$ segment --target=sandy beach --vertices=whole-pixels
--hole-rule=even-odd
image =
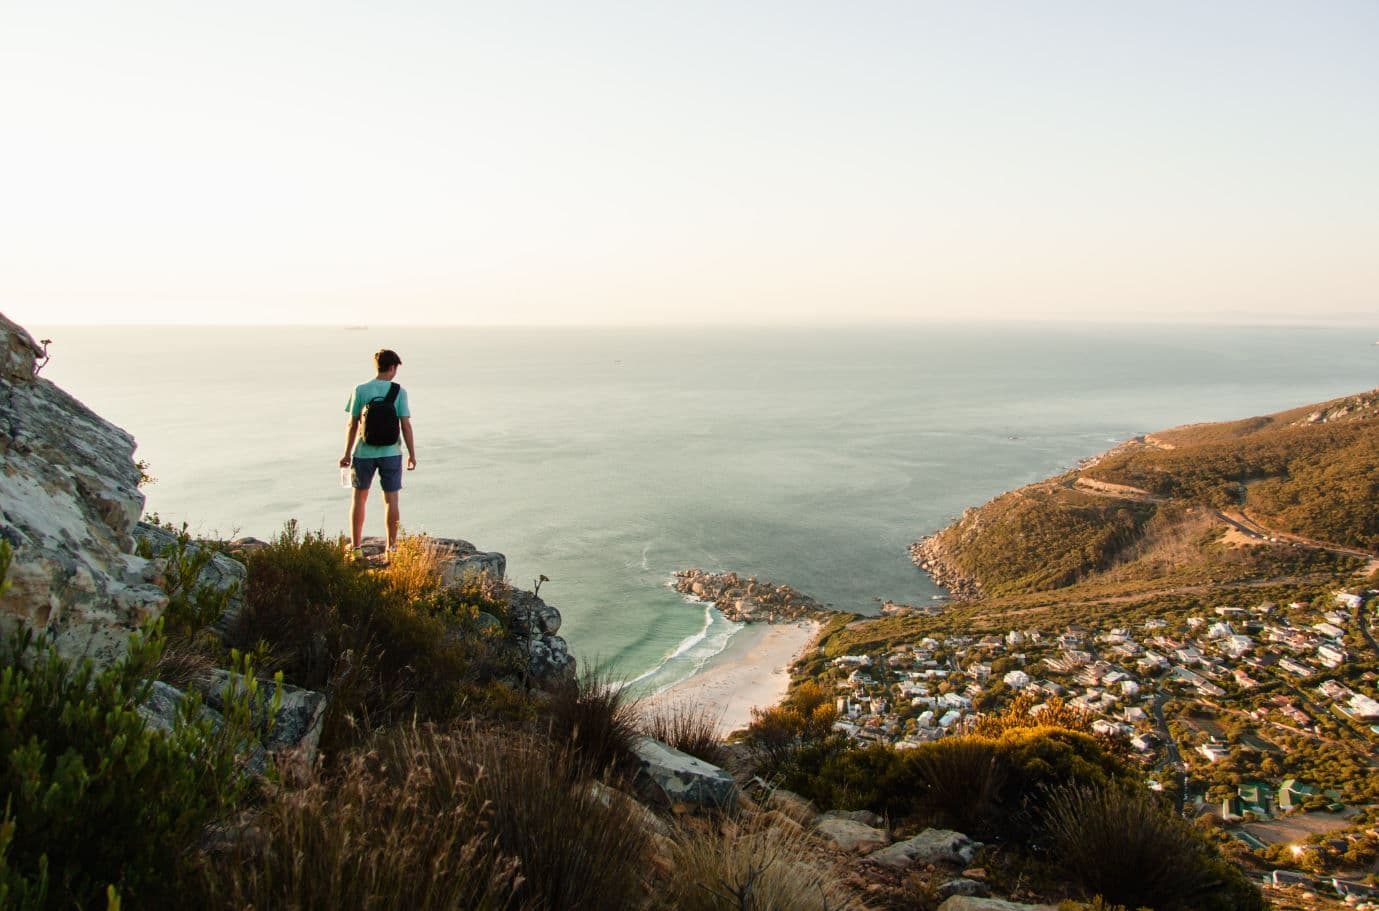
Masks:
[[[719,717],[720,732],[724,735],[747,726],[751,719],[751,709],[769,707],[781,701],[787,693],[789,682],[789,664],[811,644],[822,625],[815,621],[798,621],[782,624],[752,624],[736,633],[724,651],[710,659],[700,672],[648,698],[643,705],[652,712],[661,707],[683,704],[707,707]]]

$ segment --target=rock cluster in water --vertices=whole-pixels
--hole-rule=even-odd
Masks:
[[[816,619],[833,612],[830,607],[790,587],[741,576],[734,572],[716,573],[698,569],[676,571],[673,584],[676,591],[714,604],[726,618],[735,622],[785,622],[801,619]]]

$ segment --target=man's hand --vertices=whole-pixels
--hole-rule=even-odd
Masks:
[[[339,467],[343,468],[347,468],[351,466],[352,462],[351,456],[347,455],[342,457],[339,461]]]
[[[407,470],[414,470],[417,464],[415,456],[409,454],[407,461]]]

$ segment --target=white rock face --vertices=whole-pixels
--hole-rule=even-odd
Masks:
[[[60,654],[110,663],[124,654],[129,633],[166,606],[166,596],[152,581],[155,568],[133,554],[131,533],[143,510],[144,498],[138,488],[139,472],[133,463],[134,440],[128,433],[107,422],[57,386],[34,375],[35,360],[42,351],[26,331],[0,314],[0,533],[14,548],[8,591],[0,600],[0,633],[25,623],[52,636]]]

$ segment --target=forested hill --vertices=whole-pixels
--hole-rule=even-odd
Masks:
[[[914,547],[915,559],[952,587],[967,593],[1008,594],[1048,590],[1094,579],[1124,581],[1163,579],[1201,580],[1303,571],[1314,565],[1379,554],[1379,389],[1323,403],[1236,421],[1179,427],[1133,440],[1061,476],[1004,494]]]

